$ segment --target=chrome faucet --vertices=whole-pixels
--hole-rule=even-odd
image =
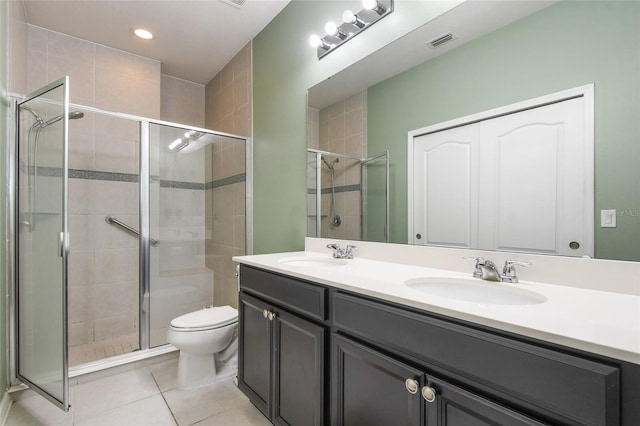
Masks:
[[[342,248],[336,243],[332,244],[328,244],[327,247],[332,250],[334,258],[345,259],[353,259],[353,249],[358,248],[353,245],[348,245],[344,248]]]
[[[506,260],[503,269],[502,273],[500,273],[495,263],[482,257],[464,257],[465,260],[473,260],[476,262],[473,276],[484,280],[494,281],[498,281],[506,283],[518,283],[518,278],[516,274],[515,266],[522,266],[526,267],[531,265],[531,263],[512,260]]]
[[[516,274],[515,266],[520,266],[527,267],[531,265],[531,262],[526,262],[511,260],[506,260],[503,268],[503,272],[501,276],[501,281],[507,283],[518,283],[518,278]]]

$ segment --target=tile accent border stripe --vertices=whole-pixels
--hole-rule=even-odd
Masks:
[[[239,174],[205,183],[190,182],[167,180],[160,179],[160,188],[188,189],[193,190],[206,190],[246,181],[246,173]],[[87,170],[77,169],[69,169],[69,178],[78,179],[138,183],[140,176],[136,174]],[[46,177],[62,177],[62,168],[38,166],[38,175]],[[151,182],[158,182],[158,176],[151,176]]]
[[[333,189],[335,193],[348,192],[361,191],[361,184],[351,184],[353,185],[337,186]],[[330,187],[326,188],[322,188],[321,194],[329,194],[332,192]],[[308,194],[313,195],[317,194],[315,188],[308,188]]]
[[[246,182],[246,174],[244,173],[231,176],[214,181],[205,184],[205,189],[211,189],[228,185],[237,183]]]

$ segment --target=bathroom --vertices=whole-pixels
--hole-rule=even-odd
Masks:
[[[251,137],[253,141],[253,218],[251,231],[253,250],[222,247],[229,266],[223,267],[225,284],[222,295],[213,295],[213,304],[233,304],[237,289],[234,264],[230,260],[231,256],[253,253],[291,252],[304,249],[308,226],[307,213],[307,165],[305,161],[307,147],[307,90],[367,56],[397,38],[422,25],[430,14],[439,15],[455,4],[433,6],[434,10],[414,4],[420,2],[396,2],[393,14],[381,21],[354,40],[319,61],[306,41],[310,32],[321,32],[325,22],[331,19],[339,19],[343,9],[357,2],[294,2],[290,4],[259,34],[252,41],[245,52],[249,56],[252,78],[246,81],[251,107],[236,111],[239,122],[246,123],[246,128],[228,128],[223,124],[230,122],[205,116],[207,103],[213,101],[218,82],[213,80],[207,84],[193,85],[186,81],[162,75],[157,64],[155,83],[162,88],[154,95],[160,108],[155,114],[163,120]],[[574,28],[583,28],[574,22],[570,37],[562,31],[569,31],[559,21],[571,13],[567,4],[554,4],[509,28],[513,33],[499,32],[485,36],[485,45],[471,43],[444,56],[450,63],[438,62],[434,64],[446,66],[461,60],[458,56],[470,51],[472,67],[488,74],[492,73],[491,67],[481,68],[482,60],[478,55],[500,49],[507,49],[513,62],[504,62],[499,65],[509,71],[508,76],[493,74],[496,78],[487,80],[483,87],[475,87],[475,81],[459,68],[460,75],[448,85],[426,86],[425,90],[450,99],[449,107],[424,106],[425,119],[408,114],[405,118],[410,123],[398,124],[398,128],[405,128],[404,133],[395,129],[394,124],[371,115],[381,113],[371,110],[373,96],[385,96],[384,90],[393,90],[382,85],[368,91],[368,151],[357,156],[375,155],[389,148],[391,179],[389,223],[389,241],[393,243],[406,243],[407,229],[402,219],[407,214],[401,209],[406,203],[406,189],[401,188],[407,174],[400,164],[406,149],[406,131],[449,119],[590,83],[596,83],[596,100],[605,95],[606,102],[601,110],[619,102],[630,102],[626,108],[616,108],[618,127],[631,137],[619,146],[599,147],[598,140],[611,137],[601,134],[596,136],[596,164],[601,159],[605,167],[616,167],[616,173],[607,173],[605,168],[596,167],[596,219],[599,223],[599,210],[618,208],[618,227],[614,229],[596,228],[596,258],[637,262],[640,254],[637,215],[632,214],[638,209],[637,188],[627,182],[639,182],[634,170],[614,166],[624,164],[638,158],[637,148],[629,147],[638,136],[636,121],[630,118],[637,113],[637,100],[597,92],[598,86],[622,77],[617,73],[613,78],[601,64],[612,63],[619,64],[617,55],[635,55],[633,42],[637,39],[637,25],[633,30],[623,26],[608,39],[601,39],[599,47],[566,48],[549,46],[550,40],[541,39],[526,32],[545,27],[551,34],[567,43],[579,43],[579,38],[588,35]],[[3,34],[3,40],[9,39],[9,48],[3,56],[3,77],[20,61],[21,50],[16,49],[15,37],[24,37],[20,43],[34,43],[26,34]],[[141,110],[126,110],[136,102],[148,97],[134,96],[117,107],[104,108],[152,118],[154,113]],[[523,60],[544,47],[550,49],[546,62],[536,65]],[[27,93],[61,76],[55,75],[35,86],[28,87],[25,75],[24,90],[8,88],[9,92]],[[573,61],[570,66],[549,71],[548,64],[566,56]],[[73,87],[78,87],[86,73],[69,71],[73,96]],[[540,272],[540,267],[523,269],[521,273],[525,279],[535,279]],[[9,21],[15,19],[14,2],[5,3],[8,7],[3,18]],[[593,268],[601,274],[607,272],[608,262],[593,261]],[[579,55],[592,48],[602,56],[591,55],[591,59],[579,59]],[[636,271],[634,263],[613,263],[622,269]],[[2,305],[3,342],[6,332],[6,307]],[[626,81],[628,94],[637,89],[637,80],[630,82]],[[7,369],[3,368],[0,376],[3,389],[7,382]],[[73,104],[90,105],[91,99],[72,99]],[[521,44],[510,44],[504,41],[514,34]],[[392,20],[401,20],[405,25],[389,29]],[[1,359],[3,366],[9,364],[9,355],[3,351]],[[125,233],[120,237],[126,245],[125,250],[132,249]],[[347,212],[340,211],[340,199],[336,205],[337,213],[347,219]],[[7,262],[8,251],[2,246],[2,262]],[[70,132],[75,125],[83,126],[82,120],[70,122]],[[96,142],[96,149],[116,149]],[[104,218],[94,218],[94,226],[104,222]],[[7,281],[3,279],[2,293],[7,292]],[[217,261],[215,256],[205,256],[205,261]],[[427,71],[436,78],[440,75],[433,69]],[[505,90],[495,90],[498,84],[509,87]],[[637,273],[631,288],[637,290]],[[403,111],[399,108],[390,108],[388,112]],[[579,72],[571,66],[593,72]],[[397,141],[395,146],[389,146],[388,140]],[[409,8],[413,6],[419,8],[419,14]],[[100,92],[95,81],[95,97]],[[629,21],[638,15],[627,14]],[[419,76],[407,73],[406,78]],[[385,241],[379,238],[370,238],[375,241]],[[587,4],[578,2],[575,7]],[[567,51],[572,52],[576,57],[568,55]],[[3,171],[3,183],[7,174]],[[323,209],[329,203],[323,201]],[[344,235],[352,241],[356,238]],[[234,64],[243,62],[242,57]],[[467,96],[474,92],[472,99]],[[24,25],[29,28],[22,16]],[[218,300],[231,300],[223,303]]]

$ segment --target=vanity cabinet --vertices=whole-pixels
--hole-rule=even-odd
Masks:
[[[331,364],[335,366],[334,411],[332,425],[396,425],[419,426],[429,425],[448,426],[497,425],[529,426],[534,425],[540,426],[544,424],[424,372],[424,371],[351,340],[336,335],[332,337],[332,350],[336,360]]]
[[[262,271],[243,267],[240,274],[241,282],[239,301],[240,328],[239,333],[239,354],[238,385],[262,413],[276,425],[321,425],[325,423],[324,406],[325,373],[324,360],[326,327],[312,320],[325,317],[325,288],[303,283]]]
[[[515,425],[635,426],[640,424],[640,366],[634,364],[557,345],[423,310],[249,266],[242,265],[240,273],[240,320],[238,386],[274,424],[299,426],[314,425],[400,425],[435,426]]]
[[[397,365],[415,365],[420,372],[403,371],[406,377],[396,376],[396,381],[417,380],[419,387],[430,386],[436,391],[437,415],[431,409],[427,410],[428,424],[466,424],[463,422],[449,423],[447,413],[458,419],[462,414],[453,408],[455,401],[465,401],[462,406],[467,416],[482,412],[506,416],[511,419],[504,424],[547,424],[611,426],[620,424],[620,372],[617,366],[572,355],[511,338],[401,307],[342,292],[334,292],[332,306],[334,332],[361,342],[361,354],[364,347],[376,348],[369,353],[383,352],[394,358]],[[356,375],[367,363],[357,363],[353,356],[351,362],[335,369],[333,398],[340,404],[349,405],[340,395],[345,377]],[[336,336],[334,348],[335,364],[340,365],[342,347],[346,347],[344,339]],[[339,410],[334,416],[338,425],[341,420]],[[407,391],[396,386],[399,395]],[[351,367],[356,372],[346,371]]]

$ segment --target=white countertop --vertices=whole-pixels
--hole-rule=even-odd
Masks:
[[[470,278],[470,274],[432,268],[361,259],[346,260],[346,265],[332,267],[294,266],[281,263],[282,259],[305,256],[316,258],[324,257],[330,259],[329,254],[310,252],[282,253],[233,257],[234,261],[272,271],[440,314],[598,354],[640,364],[640,297],[631,295],[524,281],[514,284],[495,283],[495,285],[515,286],[541,294],[547,298],[547,302],[531,305],[487,305],[428,295],[410,288],[403,283],[412,278],[431,277]]]

